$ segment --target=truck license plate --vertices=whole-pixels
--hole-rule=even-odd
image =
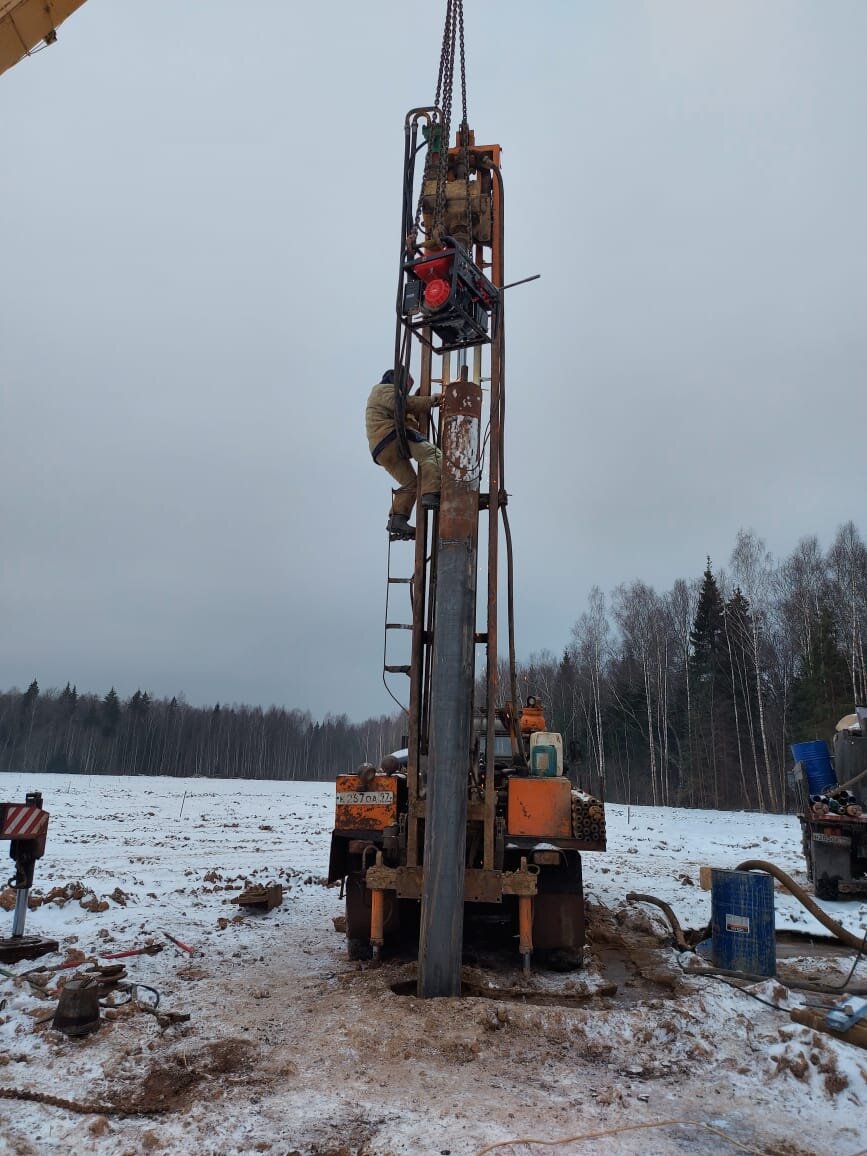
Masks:
[[[368,805],[391,805],[395,796],[389,791],[371,791],[369,792],[338,792],[336,796],[337,805],[363,806]]]

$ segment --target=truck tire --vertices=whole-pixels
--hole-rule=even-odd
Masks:
[[[539,889],[534,904],[533,938],[534,942],[534,958],[541,967],[560,972],[572,971],[582,968],[584,963],[585,917],[581,861],[578,852],[568,852],[561,865],[544,867],[539,876]]]
[[[371,960],[372,956],[372,947],[369,940],[363,939],[351,938],[346,938],[348,960],[355,961]]]
[[[825,900],[834,901],[839,898],[838,877],[830,877],[827,875],[823,875],[814,882],[814,889],[816,897]]]

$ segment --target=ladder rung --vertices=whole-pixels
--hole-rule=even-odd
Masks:
[[[385,630],[395,630],[397,629],[412,630],[413,626],[411,624],[391,623],[385,623]]]
[[[411,673],[411,667],[408,665],[385,665],[384,669],[386,673],[390,673],[410,675]]]
[[[411,578],[404,578],[394,577],[388,576],[388,582],[394,584],[408,584],[412,583],[413,579]]]

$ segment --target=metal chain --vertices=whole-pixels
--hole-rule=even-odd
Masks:
[[[431,122],[428,149],[415,217],[415,236],[420,232],[423,209],[424,187],[435,174],[436,185],[430,235],[440,240],[445,218],[449,157],[449,146],[453,99],[455,50],[459,42],[462,110],[461,135],[465,170],[467,223],[469,248],[472,244],[472,216],[470,202],[469,137],[467,105],[463,0],[447,0],[435,99],[434,104],[441,109],[441,120]],[[438,153],[434,154],[433,149],[435,142],[438,146]]]
[[[435,98],[434,102],[435,106],[439,107],[443,84],[445,65],[447,55],[449,35],[452,19],[452,6],[453,0],[447,0],[445,21],[442,42],[437,85]]]
[[[423,212],[424,186],[435,175],[437,182],[436,198],[439,194],[439,168],[441,158],[433,152],[438,125],[440,130],[440,149],[442,145],[442,134],[445,133],[446,145],[448,138],[448,128],[443,126],[441,122],[432,119],[429,130],[428,148],[414,221],[414,236],[420,232]],[[434,106],[439,109],[447,79],[450,39],[453,22],[453,0],[447,0]],[[437,204],[435,203],[434,216],[431,229],[432,234],[436,226]],[[451,92],[451,80],[446,85]]]
[[[449,25],[446,34],[447,45],[443,62],[442,117],[439,163],[437,169],[437,177],[435,206],[431,231],[435,239],[441,242],[441,234],[445,216],[447,175],[453,90],[454,59],[457,27],[455,18],[457,6],[462,0],[450,0],[447,7],[447,21]]]
[[[0,1086],[0,1098],[32,1102],[53,1106],[81,1114],[106,1115],[150,1115],[167,1113],[171,1109],[165,1106],[153,1107],[139,1106],[131,1102],[129,1108],[116,1104],[75,1101],[36,1091],[32,1089],[24,1089]]]
[[[457,0],[459,32],[460,54],[461,87],[462,95],[462,111],[464,124],[468,124],[467,107],[466,76],[465,57],[464,25],[463,16],[463,5],[462,0]]]
[[[460,54],[460,73],[461,79],[462,113],[461,136],[463,147],[463,158],[465,170],[465,188],[467,232],[467,249],[472,252],[473,233],[470,197],[469,131],[467,103],[465,52],[463,9],[463,0],[457,0]]]

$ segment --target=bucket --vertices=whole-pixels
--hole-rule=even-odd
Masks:
[[[775,928],[773,880],[770,875],[759,872],[747,872],[711,869],[712,930],[712,953],[715,966],[765,976],[774,976],[776,971]]]
[[[836,786],[837,780],[831,762],[828,744],[823,740],[814,741],[792,744],[790,748],[795,762],[800,762],[803,767],[807,777],[809,791],[811,795],[823,793],[826,787]]]

